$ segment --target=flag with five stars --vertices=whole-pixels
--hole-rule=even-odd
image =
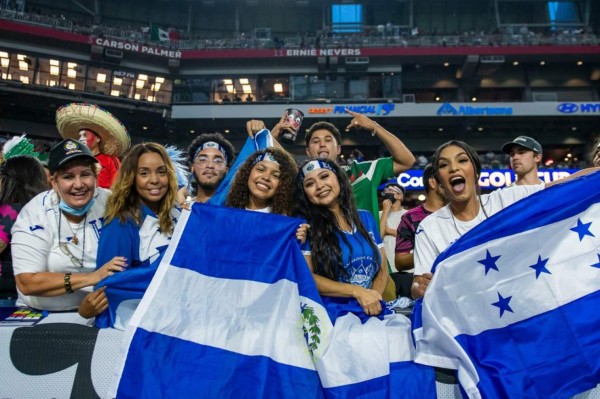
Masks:
[[[433,366],[457,369],[459,380],[469,397],[502,397],[567,398],[596,386],[600,380],[600,254],[600,174],[596,172],[535,194],[494,215],[464,235],[439,256],[434,265],[434,276],[415,318],[416,361]]]

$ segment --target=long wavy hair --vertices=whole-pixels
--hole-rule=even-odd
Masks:
[[[340,228],[335,215],[328,207],[316,205],[310,202],[304,190],[303,178],[300,173],[297,178],[296,195],[300,200],[300,214],[304,216],[311,226],[310,231],[311,254],[314,273],[336,281],[342,276],[348,276],[342,264],[342,253],[338,236],[352,251],[352,247]],[[340,193],[338,200],[342,215],[351,227],[355,228],[365,239],[375,255],[379,266],[381,266],[381,257],[377,246],[361,221],[354,198],[351,184],[345,173],[335,162],[328,160],[321,160],[329,165],[333,170],[338,180],[340,188]],[[300,170],[309,162],[315,159],[309,159],[300,166]]]
[[[157,143],[150,142],[138,144],[131,148],[123,160],[116,179],[111,187],[112,193],[108,199],[107,208],[105,213],[106,223],[117,217],[122,223],[128,218],[132,218],[138,225],[141,224],[141,210],[140,206],[142,202],[141,198],[135,187],[135,179],[137,172],[139,158],[144,154],[149,153],[155,153],[159,155],[165,163],[168,179],[168,188],[166,193],[161,202],[159,210],[157,215],[159,220],[160,231],[165,234],[171,233],[174,227],[171,215],[171,210],[176,205],[177,187],[177,181],[174,167],[163,146]]]
[[[0,205],[12,203],[21,204],[25,204],[38,194],[49,189],[44,168],[40,162],[32,156],[26,155],[20,155],[8,159],[0,167]]]
[[[285,151],[275,148],[266,148],[268,149],[258,151],[253,154],[239,167],[227,196],[226,205],[231,207],[244,209],[250,204],[250,192],[248,186],[248,182],[251,172],[255,165],[254,160],[260,155],[267,153],[271,154],[279,164],[280,168],[280,174],[279,185],[274,196],[270,201],[270,205],[273,213],[284,215],[291,215],[295,207],[294,195],[295,187],[295,180],[298,172],[298,168],[294,159]]]

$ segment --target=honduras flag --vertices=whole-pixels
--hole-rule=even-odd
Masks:
[[[457,369],[459,380],[470,398],[567,398],[596,386],[600,380],[600,254],[600,175],[596,172],[535,194],[496,214],[464,235],[438,257],[434,265],[434,277],[423,300],[420,314],[415,314],[423,325],[414,331],[417,347],[417,361],[434,366]]]
[[[310,272],[300,251],[295,235],[300,219],[194,203],[190,212],[184,212],[177,226],[171,243],[146,293],[131,320],[124,337],[124,358],[120,363],[117,377],[109,395],[125,398],[272,398],[319,398],[322,391],[312,357],[325,349],[331,326]]]
[[[207,203],[215,205],[224,205],[226,201],[227,195],[232,184],[236,171],[247,159],[251,155],[256,151],[265,149],[273,146],[273,138],[268,129],[262,129],[254,135],[254,138],[247,138],[245,143],[235,160],[227,175],[225,177],[217,189],[215,193]]]

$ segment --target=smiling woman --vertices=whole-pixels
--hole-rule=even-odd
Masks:
[[[115,257],[120,258],[128,268],[137,267],[147,267],[161,261],[181,211],[176,207],[177,183],[175,168],[162,145],[155,143],[143,143],[133,146],[124,159],[116,180],[112,187],[113,192],[109,198],[106,213],[106,224],[99,242],[97,264],[98,269],[108,259]],[[89,298],[89,306],[79,311],[86,317],[90,317],[98,314],[106,309],[107,299],[103,290],[98,290],[95,297]],[[103,317],[96,320],[97,326],[106,327],[114,323],[106,312]]]
[[[46,310],[69,310],[76,309],[85,297],[89,295],[91,287],[106,277],[122,269],[124,265],[119,259],[110,259],[98,269],[94,271],[96,264],[96,253],[108,191],[96,187],[98,173],[96,160],[87,147],[74,140],[68,139],[60,142],[50,151],[48,168],[52,174],[52,190],[39,194],[23,207],[12,230],[12,245],[13,264],[19,297],[16,305]]]
[[[287,152],[276,148],[269,148],[254,153],[242,164],[236,173],[233,183],[228,194],[226,205],[231,207],[287,215],[291,215],[294,209],[294,183],[298,169],[295,162]]]
[[[303,247],[303,253],[314,276],[320,295],[329,297],[355,298],[368,316],[378,315],[382,310],[380,301],[388,279],[387,267],[380,267],[386,264],[386,259],[378,228],[372,215],[368,211],[356,209],[350,182],[340,167],[334,162],[329,160],[313,159],[303,164],[297,180],[297,191],[302,203],[301,208],[311,226],[309,239]]]

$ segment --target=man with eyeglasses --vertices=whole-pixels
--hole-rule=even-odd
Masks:
[[[198,136],[190,145],[188,151],[189,160],[193,174],[190,186],[188,189],[188,195],[195,195],[195,202],[203,203],[208,201],[215,193],[217,189],[229,171],[235,155],[234,146],[219,133],[210,133]]]

